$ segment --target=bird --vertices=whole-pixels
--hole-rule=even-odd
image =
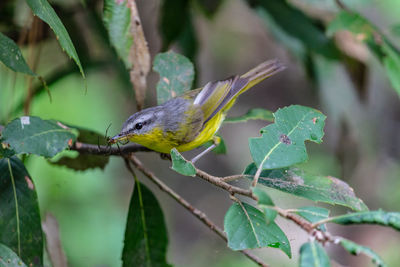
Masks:
[[[204,87],[189,91],[179,96],[170,99],[160,105],[144,109],[135,113],[128,118],[123,125],[120,133],[110,139],[110,144],[128,140],[135,143],[142,145],[152,150],[162,153],[170,153],[171,149],[175,148],[180,152],[188,151],[196,148],[204,144],[209,141],[212,141],[212,145],[197,155],[190,161],[193,163],[217,146],[221,139],[216,135],[225,118],[228,111],[234,104],[239,96],[255,85],[286,68],[279,60],[275,59],[264,62],[242,75],[235,75],[226,79],[207,83]]]

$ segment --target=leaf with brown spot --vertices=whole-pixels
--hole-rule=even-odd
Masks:
[[[170,99],[176,96],[182,95],[185,92],[191,89],[194,78],[194,68],[192,63],[187,58],[182,55],[170,51],[168,52],[159,54],[155,57],[153,69],[160,74],[160,79],[157,85],[157,96],[158,104],[161,104]]]
[[[269,187],[294,195],[318,202],[323,202],[331,204],[345,206],[358,211],[363,211],[368,209],[361,199],[357,198],[352,188],[346,183],[334,177],[330,176],[313,175],[298,168],[282,168],[284,169],[265,170],[261,172],[258,182],[263,185]],[[251,180],[256,173],[257,169],[256,164],[252,163],[245,169],[244,174],[248,175]]]
[[[29,153],[51,158],[68,147],[69,140],[75,140],[75,134],[70,129],[66,129],[60,126],[56,121],[48,120],[42,120],[41,118],[32,116],[23,116],[12,121],[8,124],[6,126],[2,132],[3,142],[9,144],[11,149],[12,149],[17,153]]]
[[[274,118],[274,123],[267,126],[261,129],[262,137],[250,138],[249,142],[249,146],[252,158],[260,170],[267,169],[271,169],[287,167],[292,165],[306,161],[308,157],[305,145],[305,141],[312,141],[316,143],[321,143],[324,134],[323,130],[326,116],[319,111],[313,108],[297,105],[282,108],[273,113]]]

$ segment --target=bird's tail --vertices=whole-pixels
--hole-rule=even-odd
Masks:
[[[259,65],[241,76],[234,76],[224,80],[215,82],[209,82],[196,97],[194,101],[194,104],[200,105],[203,111],[205,120],[204,119],[204,124],[213,118],[219,111],[225,112],[231,108],[238,96],[265,79],[281,71],[286,68],[277,60],[269,60]]]
[[[244,79],[248,80],[248,82],[239,92],[240,95],[255,85],[259,83],[265,79],[285,69],[285,67],[279,60],[275,59],[273,60],[269,60],[262,63],[257,66],[246,73],[240,76],[240,79]]]

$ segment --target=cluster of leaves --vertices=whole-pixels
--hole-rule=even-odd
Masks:
[[[317,110],[303,106],[294,105],[277,110],[272,114],[274,123],[261,129],[261,137],[249,138],[249,148],[254,162],[248,165],[242,174],[252,180],[260,170],[258,186],[251,189],[258,199],[258,204],[245,203],[239,200],[232,205],[225,214],[224,229],[228,238],[228,246],[234,250],[240,250],[267,247],[279,248],[290,258],[292,254],[290,243],[285,234],[275,221],[277,214],[276,206],[263,187],[271,188],[317,202],[322,202],[334,205],[341,205],[351,209],[355,212],[335,217],[329,217],[329,210],[318,206],[309,206],[296,208],[292,211],[310,222],[319,226],[321,230],[325,231],[324,223],[329,222],[346,225],[351,224],[364,224],[368,223],[384,225],[399,230],[400,213],[389,213],[381,211],[369,211],[363,201],[355,196],[354,191],[349,185],[335,177],[315,175],[301,169],[296,165],[307,160],[305,141],[322,142],[325,116]],[[323,248],[317,241],[304,243],[300,250],[300,266],[330,266],[330,260]],[[174,148],[171,152],[172,162],[172,169],[183,175],[190,176],[196,176],[196,168],[181,156]],[[378,266],[385,265],[379,256],[370,249],[341,238],[339,244],[352,254],[363,253],[371,257]],[[255,111],[249,111],[247,115],[229,119],[228,122],[240,122],[262,117],[254,116]],[[270,112],[258,110],[257,114],[270,114]],[[172,80],[173,76],[161,76],[161,80],[165,77]],[[265,120],[270,120],[270,116],[264,116]],[[176,69],[172,64],[170,69]]]
[[[293,212],[325,231],[325,223],[350,224],[377,224],[400,230],[400,213],[369,210],[346,183],[334,177],[310,174],[295,165],[308,160],[304,141],[322,142],[325,116],[317,110],[301,106],[290,106],[273,112],[261,109],[253,109],[243,116],[228,119],[227,123],[242,122],[252,119],[263,119],[274,123],[261,129],[261,137],[250,138],[249,147],[253,161],[244,171],[244,175],[250,179],[258,176],[258,186],[251,189],[259,201],[255,204],[238,201],[232,204],[225,216],[224,227],[228,240],[228,246],[234,250],[270,247],[281,249],[289,258],[292,254],[289,240],[275,221],[278,208],[265,191],[265,187],[272,188],[317,202],[348,207],[355,212],[335,217],[329,217],[329,210],[318,206],[296,208]],[[1,130],[0,143],[0,192],[0,261],[23,266],[43,266],[43,235],[37,198],[34,184],[18,155],[25,154],[35,154],[49,159],[66,149],[77,141],[95,144],[104,143],[99,134],[75,127],[69,127],[59,122],[44,120],[37,117],[24,116],[14,119]],[[248,0],[249,3],[269,26],[276,38],[289,45],[288,49],[298,56],[312,74],[313,55],[317,54],[330,60],[343,61],[347,56],[337,46],[331,36],[340,29],[349,30],[361,39],[381,62],[395,90],[400,94],[400,82],[397,74],[400,70],[400,57],[397,48],[374,26],[359,14],[345,10],[336,14],[336,18],[328,25],[309,17],[299,9],[285,1],[275,0],[268,1]],[[151,191],[137,181],[131,200],[125,235],[125,246],[121,257],[126,266],[156,265],[166,265],[167,233],[161,208]],[[218,9],[223,1],[201,1],[174,0],[163,2],[161,10],[161,28],[164,50],[177,41],[185,55],[194,61],[197,51],[197,39],[192,20],[192,5],[211,17]],[[189,59],[172,52],[160,53],[155,59],[153,69],[160,74],[160,81],[157,85],[158,103],[191,89],[195,74],[193,65]],[[129,34],[130,16],[125,0],[118,4],[112,0],[105,2],[104,17],[105,27],[109,33],[111,42],[120,58],[126,60],[133,40]],[[61,47],[75,62],[81,74],[85,77],[82,64],[66,29],[58,16],[46,0],[26,0],[33,13],[49,25],[54,32]],[[0,61],[14,71],[34,76],[38,76],[26,63],[16,43],[4,34],[0,33]],[[330,266],[329,258],[320,243],[313,241],[303,244],[300,250],[300,266]],[[79,154],[77,158],[64,157],[53,163],[79,170],[96,167],[104,168],[107,163],[108,157]],[[384,266],[382,259],[371,250],[341,237],[338,243],[352,254],[362,253],[371,257],[378,266]],[[174,170],[184,175],[195,176],[196,168],[174,149],[171,153]],[[178,12],[181,16],[170,16]],[[124,62],[128,66],[133,62]],[[289,39],[295,42],[284,42]]]

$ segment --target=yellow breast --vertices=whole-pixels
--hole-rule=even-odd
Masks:
[[[162,128],[156,127],[150,132],[143,135],[138,135],[130,137],[129,141],[133,142],[138,143],[153,150],[163,153],[170,153],[171,148],[176,148],[179,152],[188,151],[194,149],[211,140],[221,125],[225,117],[225,115],[221,112],[217,114],[208,122],[195,139],[188,143],[182,144],[178,144],[175,142],[173,137],[174,133],[168,132],[163,132]]]
[[[188,151],[193,149],[211,140],[220,127],[225,117],[225,113],[219,112],[221,113],[217,113],[210,121],[209,120],[205,126],[196,138],[190,142],[176,147],[178,151]]]

